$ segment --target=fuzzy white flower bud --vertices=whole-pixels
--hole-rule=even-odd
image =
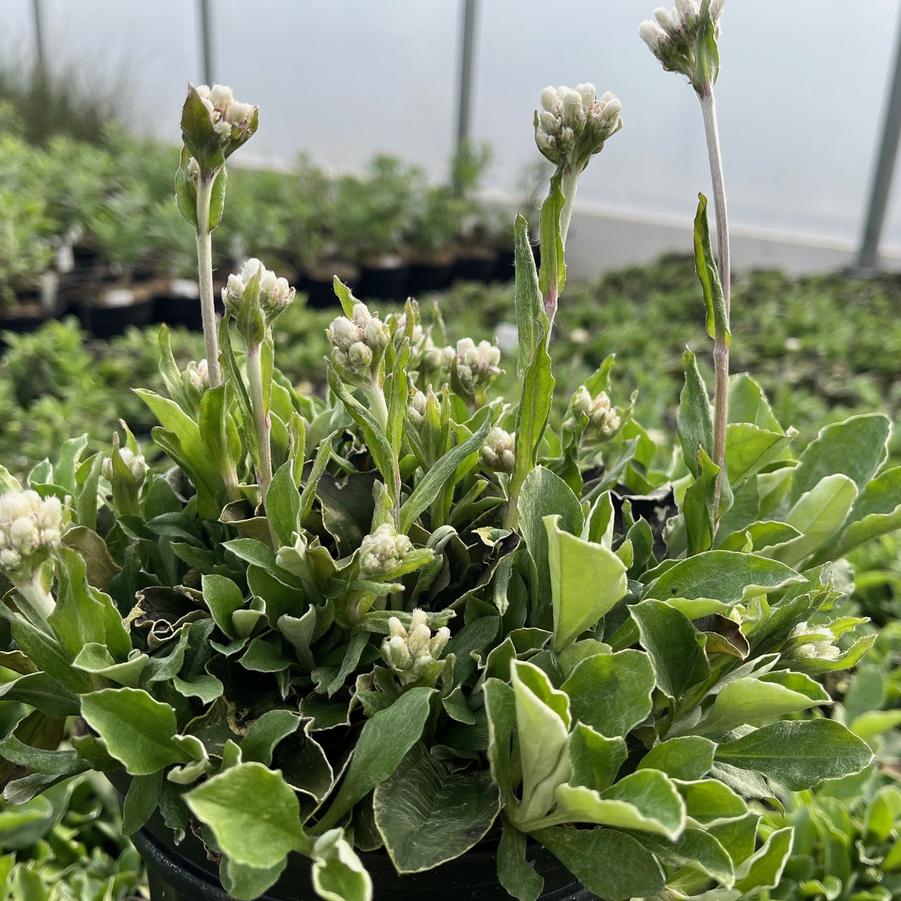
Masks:
[[[408,415],[411,422],[417,426],[421,425],[425,417],[427,402],[427,397],[425,393],[419,390],[414,388],[408,403]]]
[[[198,361],[190,361],[183,371],[183,377],[188,384],[197,391],[201,391],[209,387],[209,373],[207,360],[205,358]]]
[[[8,492],[0,496],[0,568],[11,575],[25,567],[40,554],[54,550],[59,545],[63,528],[63,506],[55,495],[43,499],[34,490]]]
[[[137,484],[143,483],[149,468],[145,460],[144,456],[139,453],[135,454],[129,447],[122,447],[119,451],[120,458],[130,472],[132,477]],[[111,480],[113,476],[113,461],[111,455],[104,458],[101,469],[103,475],[106,479]]]
[[[350,318],[343,316],[335,317],[326,330],[327,338],[334,348],[333,357],[349,376],[363,377],[371,367],[374,361],[387,345],[390,339],[390,331],[386,323],[370,312],[366,304],[358,302],[354,307]]]
[[[723,5],[722,0],[711,0],[704,18],[696,0],[675,0],[675,5],[672,9],[659,8],[654,11],[654,19],[642,22],[638,33],[666,70],[682,73],[688,77],[697,91],[702,94],[710,88],[711,68],[716,62],[706,58],[709,52],[704,41],[698,40],[702,28],[712,27],[714,37],[718,37],[720,28],[719,23]]]
[[[249,284],[258,275],[259,304],[267,323],[270,323],[288,307],[295,295],[295,291],[284,277],[277,277],[275,273],[264,266],[261,261],[255,258],[250,258],[243,264],[240,274],[229,274],[226,287],[222,291],[222,299],[228,313],[237,318]]]
[[[250,136],[248,129],[250,120],[257,108],[253,105],[236,101],[231,87],[216,84],[211,87],[199,84],[195,89],[209,116],[214,131],[220,143],[224,145],[235,137],[242,143]]]
[[[646,20],[639,25],[639,35],[652,52],[656,54],[660,46],[662,40],[666,39],[667,35],[656,21]]]
[[[535,113],[535,133],[536,143],[542,154],[555,164],[566,166],[578,172],[585,168],[590,157],[601,150],[606,140],[621,127],[619,104],[605,108],[614,97],[609,92],[598,100],[595,85],[588,83],[581,83],[575,89],[565,86],[544,89],[540,99],[542,110]]]
[[[372,533],[363,538],[360,548],[360,566],[362,574],[367,578],[371,578],[386,574],[400,565],[412,549],[412,543],[406,535],[399,534],[390,523],[383,523]]]
[[[796,644],[787,656],[799,661],[810,660],[837,660],[841,655],[841,650],[834,642],[834,637],[828,627],[820,627],[812,626],[805,621],[797,624],[788,635],[789,639],[796,639],[810,636],[811,640]]]
[[[409,627],[405,628],[397,617],[391,617],[388,622],[389,634],[382,643],[381,651],[383,659],[399,678],[402,684],[406,686],[421,680],[435,681],[440,667],[437,663],[446,646],[450,636],[450,630],[446,627],[439,628],[433,635],[429,627],[427,614],[422,610],[417,608],[412,613]]]
[[[499,427],[493,427],[489,432],[480,453],[482,461],[490,468],[498,471],[513,472],[515,461],[515,436]]]
[[[454,370],[461,388],[465,394],[472,395],[484,387],[500,373],[500,349],[486,340],[481,340],[477,346],[471,338],[464,338],[457,341],[454,365]]]

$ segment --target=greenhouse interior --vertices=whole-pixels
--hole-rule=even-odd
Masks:
[[[0,899],[15,901],[688,901],[892,901],[901,897],[901,188],[901,10],[891,0],[680,0],[659,9],[644,0],[343,0],[154,0],[4,0],[0,15]]]

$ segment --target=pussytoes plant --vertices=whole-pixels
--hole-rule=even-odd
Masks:
[[[162,330],[159,365],[166,391],[136,390],[157,419],[151,456],[124,426],[108,452],[85,456],[85,438],[71,440],[21,482],[0,469],[0,568],[9,583],[2,606],[3,666],[20,674],[1,694],[26,706],[26,715],[1,743],[6,800],[22,802],[78,772],[100,770],[124,791],[124,826],[133,834],[158,811],[176,842],[199,836],[232,898],[256,898],[278,881],[292,855],[308,857],[312,888],[321,898],[360,901],[374,894],[365,862],[386,854],[399,874],[421,873],[485,846],[496,856],[499,885],[520,901],[539,898],[550,858],[599,898],[750,898],[776,887],[792,851],[794,831],[775,816],[787,794],[872,767],[872,749],[835,718],[819,677],[855,666],[873,641],[854,634],[864,620],[833,613],[852,583],[846,554],[901,522],[901,469],[885,467],[889,420],[864,414],[826,427],[809,446],[797,449],[754,379],[743,373],[716,385],[728,394],[728,420],[715,415],[693,353],[686,349],[675,442],[654,438],[636,419],[607,359],[553,416],[553,320],[565,316],[565,241],[578,175],[621,124],[619,101],[584,84],[542,91],[535,127],[539,150],[556,165],[541,216],[541,269],[537,272],[524,217],[515,221],[517,354],[509,359],[480,335],[447,347],[412,299],[401,309],[376,309],[335,279],[340,312],[329,327],[328,385],[322,396],[301,395],[277,369],[279,315],[295,298],[290,284],[254,259],[227,280],[221,323],[213,322],[208,235],[224,209],[226,157],[255,131],[259,114],[221,87],[191,89],[182,115],[185,149],[177,178],[179,207],[197,228],[208,359],[179,369]],[[666,67],[687,73],[697,90],[715,55],[719,5],[678,3],[679,20],[657,14],[664,34],[642,32]],[[693,231],[697,268],[716,337],[723,296],[702,200]],[[494,380],[504,367],[518,372],[518,396],[501,396]]]

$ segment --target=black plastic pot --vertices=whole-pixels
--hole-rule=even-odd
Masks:
[[[510,901],[510,897],[496,880],[496,845],[486,844],[435,870],[400,877],[385,853],[359,854],[372,879],[375,901]],[[230,901],[219,881],[216,864],[208,860],[201,843],[191,833],[177,848],[156,813],[146,826],[133,835],[132,839],[148,869],[152,901]],[[588,901],[593,897],[574,882],[571,874],[547,851],[536,845],[530,852],[530,858],[545,881],[544,901]],[[262,896],[263,901],[313,901],[316,897],[312,887],[309,859],[294,854],[278,883]]]
[[[493,250],[489,248],[468,247],[461,250],[456,261],[454,272],[455,279],[459,280],[486,283],[490,282],[494,277],[497,263],[496,256]]]
[[[117,306],[95,305],[84,305],[79,307],[78,314],[83,327],[95,337],[105,339],[123,334],[129,326],[145,326],[151,323],[154,317],[155,301],[153,297],[146,297],[125,305]]]
[[[407,290],[410,295],[417,297],[427,293],[445,290],[451,284],[454,274],[455,261],[452,257],[437,261],[414,261],[410,263]]]
[[[333,288],[333,282],[331,278],[327,279],[305,275],[300,279],[299,289],[307,295],[307,306],[316,309],[325,309],[333,307],[338,303]]]
[[[19,333],[27,333],[35,331],[52,317],[40,309],[39,305],[34,304],[18,305],[22,308],[8,312],[0,311],[0,332],[7,331]],[[5,344],[0,336],[0,348]]]
[[[514,277],[515,258],[513,249],[512,248],[498,248],[496,252],[495,265],[493,279],[499,282],[510,282]]]
[[[375,299],[404,301],[408,295],[407,290],[409,271],[408,265],[401,261],[391,263],[363,264],[360,269],[359,287],[353,292],[363,300]]]

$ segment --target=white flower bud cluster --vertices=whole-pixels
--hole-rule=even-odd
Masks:
[[[598,98],[594,84],[584,83],[572,88],[566,86],[546,87],[540,94],[541,111],[536,113],[535,135],[538,148],[545,157],[556,165],[565,164],[580,172],[587,164],[590,156],[600,151],[608,138],[622,127],[620,100],[609,91]]]
[[[508,473],[513,471],[515,462],[515,435],[510,433],[499,427],[493,427],[489,432],[485,443],[481,449],[480,455],[483,463],[491,469]]]
[[[399,566],[412,549],[412,543],[406,535],[398,533],[390,523],[383,523],[374,531],[363,538],[360,549],[360,563],[361,573],[367,577],[379,576],[390,572]]]
[[[216,84],[211,88],[206,85],[201,85],[196,88],[197,93],[209,113],[213,128],[220,140],[224,142],[232,137],[233,128],[241,128],[245,126],[255,110],[254,105],[235,100],[232,89],[226,86]]]
[[[467,395],[473,395],[479,390],[484,387],[502,371],[499,366],[501,356],[499,348],[486,340],[480,341],[477,346],[471,338],[464,338],[457,341],[454,363],[454,369],[461,388]]]
[[[662,6],[654,11],[654,19],[643,21],[639,28],[640,37],[668,70],[678,71],[692,77],[695,63],[694,43],[701,21],[699,0],[676,0],[674,7],[668,10]],[[725,0],[710,0],[709,13],[715,36],[719,36],[721,14]]]
[[[354,305],[351,317],[341,316],[333,320],[326,331],[327,336],[334,349],[334,355],[338,363],[350,374],[359,376],[365,373],[388,343],[390,336],[389,328],[377,315],[373,315],[365,303],[359,302]]]
[[[120,457],[132,476],[135,482],[139,484],[143,482],[145,478],[149,468],[143,455],[139,453],[134,453],[129,447],[122,447],[119,451]],[[113,461],[111,456],[108,456],[103,459],[102,468],[102,474],[107,480],[111,480],[113,476]]]
[[[427,401],[427,397],[425,393],[414,387],[408,401],[408,415],[411,422],[416,426],[420,426],[424,420],[426,411]]]
[[[412,612],[410,626],[407,630],[397,617],[391,617],[388,622],[390,633],[383,643],[381,650],[383,658],[388,665],[400,678],[404,684],[410,684],[429,674],[429,670],[434,670],[434,665],[443,652],[450,637],[450,630],[446,627],[439,628],[433,635],[427,623],[427,615],[422,609],[416,609]]]
[[[604,438],[611,438],[621,427],[621,418],[613,406],[607,393],[603,390],[593,397],[586,386],[582,385],[574,392],[569,405],[569,413],[563,424],[564,429],[571,431],[578,431],[586,417],[589,425],[599,430]]]
[[[197,362],[190,360],[182,373],[184,379],[190,387],[198,391],[202,391],[209,387],[209,373],[207,360],[204,358]]]
[[[240,274],[229,274],[226,288],[222,288],[222,299],[227,311],[232,315],[237,316],[249,282],[259,273],[259,304],[267,322],[271,322],[286,309],[295,296],[295,290],[284,277],[277,277],[275,273],[264,266],[260,260],[252,257],[244,263]]]
[[[840,648],[835,645],[833,637],[823,638],[824,633],[829,632],[828,628],[812,626],[807,621],[802,621],[795,626],[789,634],[789,639],[796,639],[811,636],[812,641],[799,643],[792,650],[790,656],[798,660],[816,659],[829,661],[838,659],[841,654]]]
[[[0,568],[11,574],[21,569],[31,556],[41,551],[54,550],[60,543],[63,525],[63,508],[59,498],[52,496],[43,499],[33,490],[7,492],[0,496]]]
[[[429,372],[445,372],[449,370],[456,356],[455,348],[449,345],[441,346],[435,345],[429,334],[424,340],[421,351],[421,359],[425,370]]]

